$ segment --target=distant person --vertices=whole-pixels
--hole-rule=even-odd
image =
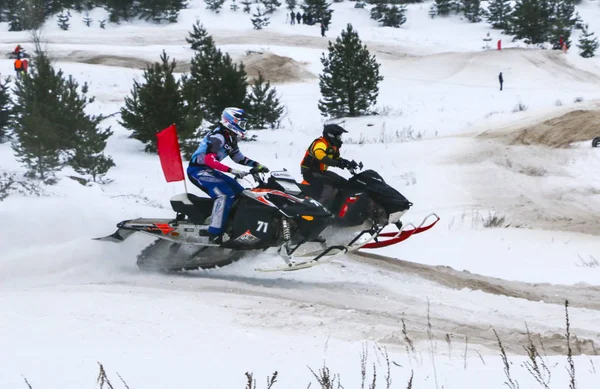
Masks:
[[[498,77],[500,86],[500,91],[504,90],[503,89],[503,80],[504,82],[502,72],[500,72]]]
[[[321,30],[321,36],[324,37],[325,37],[326,26],[325,26],[324,22],[321,22],[320,26]]]
[[[14,71],[15,69],[17,79],[21,79],[22,76],[26,71],[27,66],[26,61],[21,59],[19,53],[19,57],[14,61]]]
[[[298,13],[296,15],[297,24],[300,24],[302,19],[302,17],[300,11],[298,11]]]
[[[302,15],[302,22],[303,24],[307,24],[307,22],[308,16],[306,12]]]
[[[295,15],[294,11],[291,11],[290,16],[290,24],[293,25],[295,24],[296,13]]]

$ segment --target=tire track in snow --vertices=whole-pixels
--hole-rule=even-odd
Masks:
[[[594,286],[585,284],[565,285],[558,285],[547,283],[530,283],[519,281],[512,281],[499,278],[476,274],[465,270],[459,271],[447,266],[434,266],[421,264],[371,253],[359,252],[354,254],[354,260],[392,271],[415,275],[449,288],[460,290],[466,288],[492,294],[523,299],[535,302],[543,302],[553,304],[564,305],[565,300],[569,301],[569,306],[596,310],[600,310],[600,286]]]

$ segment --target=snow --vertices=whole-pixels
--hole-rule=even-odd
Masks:
[[[74,16],[69,32],[60,30],[52,20],[42,33],[57,67],[90,86],[93,113],[117,113],[134,82],[143,74],[144,61],[157,61],[162,50],[184,64],[192,57],[184,38],[198,17],[221,48],[242,59],[247,49],[291,57],[316,77],[275,85],[289,111],[280,130],[259,132],[259,141],[243,144],[245,154],[274,169],[287,169],[300,180],[298,165],[306,146],[319,133],[324,120],[317,108],[321,53],[350,21],[381,63],[384,80],[380,86],[377,116],[347,119],[344,125],[350,132],[342,154],[375,170],[415,204],[402,220],[416,224],[433,211],[442,218],[433,229],[393,247],[369,251],[370,256],[350,255],[323,266],[291,273],[256,273],[255,267],[279,264],[277,257],[269,252],[220,269],[173,275],[141,273],[135,265],[135,255],[152,240],[138,235],[119,245],[90,240],[114,232],[116,222],[137,217],[171,217],[168,198],[184,191],[182,183],[166,183],[156,156],[143,153],[143,147],[112,117],[103,123],[115,130],[106,149],[118,165],[109,172],[110,184],[83,186],[66,177],[73,172],[65,169],[57,186],[45,187],[41,197],[13,195],[0,203],[0,345],[1,387],[24,387],[23,374],[34,387],[63,388],[93,385],[101,361],[116,388],[121,374],[131,388],[228,388],[245,387],[244,371],[254,372],[259,388],[275,369],[280,373],[274,388],[318,387],[308,367],[317,371],[325,362],[347,388],[360,386],[360,353],[365,344],[378,370],[378,387],[385,385],[385,368],[376,346],[389,350],[394,387],[405,387],[413,370],[413,387],[501,388],[506,379],[492,328],[498,332],[512,361],[511,372],[523,387],[537,386],[523,365],[526,326],[544,339],[554,388],[568,385],[563,301],[568,298],[571,330],[579,339],[600,342],[599,312],[600,154],[586,141],[567,149],[505,144],[498,139],[481,137],[483,133],[508,131],[574,110],[599,108],[600,60],[579,58],[576,47],[566,53],[531,48],[481,23],[468,23],[457,16],[429,19],[430,2],[408,5],[408,22],[401,29],[381,28],[351,2],[334,3],[332,25],[323,39],[317,26],[285,25],[285,10],[277,11],[265,31],[253,31],[247,14],[230,12],[228,1],[219,15],[210,14],[202,1],[192,1],[175,24],[151,25],[139,20],[99,29],[97,21],[107,17],[101,9],[92,10],[93,26],[88,28]],[[574,357],[580,388],[594,388],[598,358],[589,343],[580,344],[583,355]],[[576,9],[594,32],[600,34],[600,8],[597,2],[584,0]],[[19,43],[29,47],[28,33],[9,33],[6,23],[0,23],[0,50],[6,52]],[[23,173],[8,143],[0,144],[0,165],[4,171]],[[502,38],[503,50],[482,50],[482,39],[490,31],[493,46]],[[495,214],[506,219],[501,228],[484,228],[484,220]],[[417,353],[409,352],[401,330],[403,318]],[[0,59],[0,74],[12,74],[12,60]],[[497,74],[504,72],[504,91],[498,91]],[[512,112],[518,102],[527,105],[527,111]],[[190,192],[203,195],[189,183]],[[427,336],[430,321],[433,341]],[[103,57],[97,65],[89,59]]]

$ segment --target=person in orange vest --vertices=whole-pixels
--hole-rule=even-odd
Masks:
[[[17,58],[14,62],[14,69],[16,73],[17,77],[17,79],[20,79],[22,75],[22,74],[26,72],[26,65],[24,64],[24,60],[22,60],[19,58]]]
[[[324,126],[322,137],[317,138],[312,142],[307,150],[301,163],[301,172],[305,181],[313,187],[315,193],[314,198],[326,207],[330,206],[329,202],[333,200],[335,189],[343,185],[347,180],[334,172],[328,171],[328,167],[335,167],[343,169],[356,169],[359,165],[354,161],[350,161],[340,157],[340,149],[343,143],[341,138],[343,133],[348,132],[338,124],[328,124]]]

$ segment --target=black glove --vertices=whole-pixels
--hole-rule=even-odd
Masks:
[[[358,168],[359,166],[359,164],[355,161],[353,160],[348,162],[349,165],[349,169],[354,170]]]
[[[270,170],[265,166],[258,163],[255,168],[257,172],[266,173],[268,173]]]

